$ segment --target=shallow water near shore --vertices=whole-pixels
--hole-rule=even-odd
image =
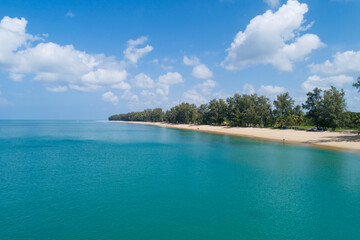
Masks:
[[[360,154],[322,150],[301,146],[292,146],[258,140],[205,133],[131,124],[88,121],[0,121],[0,239],[208,239],[358,239],[360,232]]]

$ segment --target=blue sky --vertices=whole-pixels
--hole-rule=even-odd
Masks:
[[[360,73],[360,37],[358,13],[360,9],[360,1],[342,0],[283,1],[275,0],[219,0],[147,1],[143,0],[125,1],[35,1],[1,0],[0,8],[0,119],[105,119],[112,114],[158,107],[166,109],[182,101],[200,104],[215,98],[225,98],[235,93],[257,93],[274,99],[277,94],[288,91],[299,105],[304,101],[306,92],[315,87],[325,89],[332,85],[345,89],[349,110],[360,111],[360,94],[351,85]]]

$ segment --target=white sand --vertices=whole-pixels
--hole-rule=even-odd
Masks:
[[[237,127],[217,126],[201,125],[177,124],[142,122],[110,121],[113,122],[118,122],[138,124],[180,129],[206,132],[239,136],[264,139],[289,143],[298,143],[311,145],[324,148],[331,148],[333,149],[351,151],[360,153],[360,136],[354,133],[322,132],[309,132],[286,129],[286,130],[262,128],[249,128]]]

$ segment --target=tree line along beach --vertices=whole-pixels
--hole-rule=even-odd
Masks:
[[[124,114],[113,115],[109,117],[109,121],[115,121],[144,124],[188,130],[202,131],[216,133],[267,139],[284,142],[310,144],[315,146],[360,152],[360,113],[346,111],[345,92],[332,87],[328,90],[323,91],[317,88],[307,94],[306,102],[302,106],[296,105],[292,97],[287,93],[278,95],[272,104],[268,98],[254,94],[235,94],[225,100],[221,99],[213,99],[209,103],[198,106],[187,103],[182,103],[165,112],[160,108],[148,109],[141,112],[132,112]]]

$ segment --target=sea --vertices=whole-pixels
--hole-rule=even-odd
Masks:
[[[187,240],[229,240],[240,239],[261,240],[360,239],[360,154],[320,149],[307,146],[290,145],[262,140],[134,124],[90,121],[2,121],[0,123],[0,239],[32,239],[37,240],[62,239]]]

